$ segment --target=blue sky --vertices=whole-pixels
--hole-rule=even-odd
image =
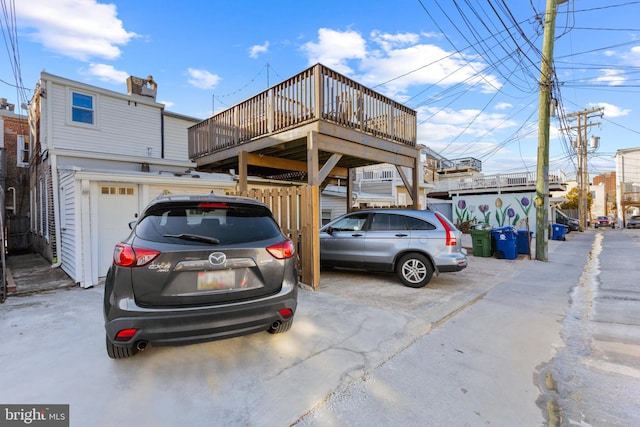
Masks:
[[[538,82],[543,33],[541,23],[546,3],[542,0],[516,1],[499,0],[295,1],[282,0],[245,2],[210,0],[190,1],[1,0],[4,49],[0,54],[0,95],[18,106],[30,99],[41,70],[70,79],[125,93],[127,76],[153,76],[158,85],[158,99],[171,111],[204,119],[247,98],[319,62],[418,111],[418,141],[451,159],[472,156],[482,161],[484,173],[535,172],[537,157]],[[567,114],[604,106],[604,118],[594,117],[588,135],[600,136],[600,147],[589,155],[589,173],[596,174],[615,170],[613,156],[618,149],[640,146],[640,20],[640,0],[571,0],[558,6],[555,47],[556,90],[561,113]],[[551,119],[550,170],[561,170],[574,179],[577,162],[559,120]]]

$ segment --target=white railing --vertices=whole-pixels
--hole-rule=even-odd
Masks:
[[[517,187],[536,187],[536,173],[532,172],[525,172],[523,173],[502,174],[488,175],[478,175],[454,178],[450,178],[434,182],[434,191],[439,192],[454,192],[462,190],[498,189]],[[561,171],[557,171],[549,174],[549,184],[562,184],[566,183],[566,175]]]
[[[362,167],[356,169],[356,182],[372,182],[389,181],[395,178],[401,179],[397,171],[395,167],[391,165],[375,165],[373,166]]]

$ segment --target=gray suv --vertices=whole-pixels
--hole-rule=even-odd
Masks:
[[[339,267],[384,272],[395,272],[401,282],[406,286],[417,288],[425,286],[432,278],[433,273],[461,271],[467,266],[466,250],[462,246],[461,240],[462,234],[446,217],[438,212],[423,210],[395,209],[373,209],[349,213],[337,218],[320,229],[320,261],[322,268]]]
[[[104,311],[107,354],[115,359],[131,356],[150,346],[187,344],[231,337],[262,331],[280,333],[290,330],[297,305],[298,279],[296,270],[294,245],[282,232],[267,206],[253,199],[236,197],[207,195],[203,196],[169,196],[158,198],[147,207],[135,224],[129,237],[115,246],[113,263],[106,277],[104,295]]]

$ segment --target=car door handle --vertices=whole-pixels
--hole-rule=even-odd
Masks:
[[[353,236],[351,237],[362,237],[362,234],[356,233],[351,235]]]
[[[394,236],[399,237],[406,237],[409,235],[407,234],[403,234],[399,233]]]

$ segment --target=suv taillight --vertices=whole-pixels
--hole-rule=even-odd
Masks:
[[[274,258],[279,259],[287,259],[292,257],[295,253],[295,248],[293,242],[290,240],[286,240],[282,242],[268,247],[266,249]]]
[[[446,246],[457,246],[457,237],[455,231],[451,227],[448,222],[439,212],[435,212],[436,216],[445,229],[446,233]]]
[[[159,255],[159,251],[144,248],[136,247],[123,243],[119,243],[115,246],[113,259],[115,265],[125,267],[138,267],[143,266],[149,263]]]

